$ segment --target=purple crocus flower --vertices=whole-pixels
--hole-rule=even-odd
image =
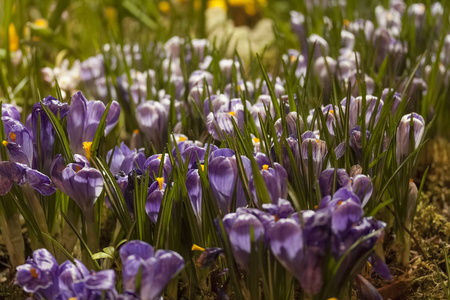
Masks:
[[[9,161],[0,162],[0,195],[4,195],[8,193],[14,183],[19,185],[23,185],[27,183],[41,194],[44,195],[49,195],[53,194],[56,190],[56,188],[49,178],[45,175],[36,170],[30,168],[26,165],[18,163],[13,163]]]
[[[144,242],[135,240],[137,241],[130,241],[121,247],[120,254],[123,266],[123,287],[126,292],[139,294],[141,300],[155,300],[160,297],[165,287],[184,267],[184,259],[177,253],[173,251],[163,250],[158,250],[155,254],[152,246]],[[136,291],[136,278],[140,269],[141,271],[141,279],[140,290]]]
[[[36,151],[32,135],[26,127],[20,122],[16,120],[9,117],[1,117],[4,124],[6,139],[2,144],[8,149],[9,158],[11,162],[20,163],[32,168],[37,166],[35,152]]]
[[[111,161],[110,166],[111,173],[114,175],[121,171],[127,174],[134,169],[143,169],[144,164],[146,160],[144,152],[143,154],[144,149],[135,150],[137,149],[130,150],[123,141],[120,146],[116,146],[113,154],[113,150],[108,151],[106,158],[107,162]]]
[[[272,168],[267,157],[264,154],[260,153],[259,154],[265,157],[268,161],[259,164],[260,172],[265,183],[272,203],[277,204],[279,198],[287,198],[287,173],[285,169],[278,163],[274,163]],[[255,200],[257,200],[257,196],[255,184],[254,184],[253,175],[249,180],[249,187],[252,193]]]
[[[327,151],[327,146],[325,141],[314,138],[312,132],[307,132],[306,135],[304,133],[302,136],[301,155],[303,160],[304,166],[304,171],[308,172],[312,171],[314,175],[318,178],[323,166],[324,161]],[[309,161],[310,157],[312,160],[312,165],[313,169],[309,171]],[[311,146],[311,155],[309,150]]]
[[[57,286],[58,264],[55,259],[49,251],[45,249],[38,249],[33,252],[32,258],[28,258],[25,264],[17,267],[17,271],[14,283],[22,287],[25,292],[32,293],[40,299],[53,299],[57,296],[58,290]]]
[[[79,261],[75,259],[74,263],[67,261],[60,265],[58,271],[58,282],[59,292],[61,296],[68,298],[72,297],[76,292],[74,287],[74,283],[79,281],[88,276],[89,272],[85,265]]]
[[[214,195],[218,202],[219,207],[224,214],[230,211],[234,192],[236,189],[236,207],[242,207],[247,205],[247,203],[241,181],[238,174],[238,170],[236,158],[231,150],[227,149],[222,149],[214,151],[208,166],[208,177],[210,185]],[[241,155],[241,158],[247,178],[251,178],[251,161],[246,157]]]
[[[8,117],[20,122],[21,120],[20,112],[18,110],[13,104],[3,103],[2,104],[2,117]]]
[[[424,133],[425,127],[425,122],[422,116],[415,113],[414,113],[403,116],[397,129],[396,142],[396,156],[397,164],[400,165],[412,151],[414,151],[420,144]],[[412,124],[414,141],[410,141],[410,132],[411,122]],[[410,149],[410,143],[413,142],[413,149]]]
[[[196,216],[200,219],[201,219],[202,204],[202,191],[201,180],[198,169],[193,169],[189,170],[186,176],[186,186],[189,198],[191,202],[193,210]],[[203,170],[203,166],[202,164],[202,168]]]
[[[144,162],[143,170],[145,171],[149,170],[150,179],[155,180],[158,175],[160,164],[163,163],[163,169],[162,176],[166,179],[169,177],[172,172],[172,165],[170,160],[170,156],[167,154],[164,155],[160,154],[156,154],[151,156]],[[164,162],[161,161],[164,160]]]
[[[363,214],[363,210],[361,206],[361,202],[358,196],[352,192],[345,188],[340,188],[332,197],[328,196],[324,197],[319,205],[319,209],[327,208],[331,211],[332,215],[331,222],[331,227],[334,232],[342,232],[346,230],[354,223],[360,220]]]
[[[192,142],[188,141],[183,141],[177,145],[179,151],[184,164],[187,158],[189,161],[187,167],[189,169],[197,168],[201,167],[197,165],[197,161],[201,163],[199,164],[203,164],[207,152],[209,147],[209,155],[218,149],[218,147],[214,145],[210,144],[206,144],[202,147]],[[176,157],[177,152],[175,147],[172,152],[172,156]]]
[[[233,118],[241,132],[244,127],[244,108],[240,99],[233,99],[226,105],[221,107],[218,111],[209,113],[206,119],[206,126],[209,133],[217,140],[221,140],[225,139],[224,136],[234,136],[235,132],[232,120]]]
[[[235,213],[227,214],[222,220],[230,242],[236,262],[244,269],[248,269],[251,251],[251,230],[253,230],[254,241],[255,241],[257,245],[258,240],[262,239],[266,233],[264,223],[266,223],[274,220],[274,217],[269,215],[266,213],[259,211],[257,215],[248,212],[257,211],[255,210],[238,209]],[[257,216],[264,214],[265,219],[261,220]]]
[[[268,203],[262,204],[263,209],[267,211],[271,215],[275,216],[276,219],[287,218],[292,214],[295,212],[295,211],[291,204],[288,200],[282,199],[281,198],[278,200],[278,204]]]
[[[70,108],[70,112],[67,117],[67,129],[71,147],[74,153],[79,154],[85,154],[88,159],[90,159],[90,145],[89,143],[93,141],[95,134],[105,109],[104,103],[100,101],[88,101],[81,92],[77,92],[72,98]],[[113,101],[108,112],[104,134],[107,135],[114,127],[118,121],[120,113],[120,105],[115,101]]]
[[[168,117],[169,113],[164,105],[158,102],[154,101],[146,101],[138,106],[136,109],[136,115],[137,121],[141,130],[145,135],[148,141],[154,144],[157,149],[161,149],[166,141],[167,139],[168,121]]]
[[[305,249],[304,235],[301,224],[292,219],[281,219],[275,223],[270,232],[270,246],[271,250],[274,255],[282,265],[298,279],[303,290],[308,294],[312,295],[317,294],[322,286],[322,261],[325,253],[319,248],[312,246]]]
[[[373,191],[373,186],[370,177],[363,174],[356,174],[351,178],[344,169],[336,169],[336,190],[340,190],[341,188],[345,188],[350,191],[356,194],[362,202],[362,208],[368,202],[371,196]],[[333,184],[335,169],[333,168],[328,168],[322,172],[319,178],[319,184],[321,192],[322,197],[331,195]]]
[[[165,191],[166,187],[166,183],[164,183],[164,177],[158,177],[155,182],[152,183],[149,189],[145,207],[147,214],[152,222],[156,225],[161,204]]]
[[[359,163],[360,162],[362,161],[363,148],[362,150],[362,137],[361,126],[358,125],[350,130],[350,138],[349,142],[350,146],[354,152]],[[367,130],[366,131],[366,143],[368,143],[371,137],[371,133]]]
[[[48,173],[52,158],[53,149],[55,138],[55,132],[50,120],[39,102],[33,105],[32,113],[29,116],[29,124],[27,121],[27,127],[32,134],[35,141],[36,142],[37,137],[40,136],[41,153],[42,169],[45,173]],[[43,101],[43,105],[50,109],[52,113],[57,117],[59,112],[60,119],[64,118],[69,112],[69,106],[67,103],[63,103],[51,96],[47,96]],[[37,133],[39,121],[40,123],[40,132]]]
[[[52,163],[50,172],[53,181],[57,187],[75,201],[84,213],[90,213],[103,188],[103,178],[100,172],[96,168],[91,168],[88,160],[80,155],[74,155],[75,162],[65,166],[61,156],[57,154]]]

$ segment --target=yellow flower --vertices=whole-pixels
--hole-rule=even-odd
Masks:
[[[219,8],[223,10],[225,12],[227,12],[227,5],[226,1],[222,0],[212,0],[208,1],[208,8]]]
[[[171,10],[171,7],[169,2],[167,1],[161,1],[158,6],[160,11],[165,14],[169,14]]]
[[[18,50],[19,48],[19,38],[16,31],[15,27],[13,23],[10,23],[9,28],[9,48],[11,52],[14,52]]]

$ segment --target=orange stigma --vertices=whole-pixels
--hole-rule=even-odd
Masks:
[[[140,130],[139,132],[139,129],[135,129],[134,131],[133,129],[133,134],[137,134],[135,135],[139,134]]]
[[[350,25],[350,21],[348,19],[344,19],[343,21],[343,25],[345,26],[349,26]]]
[[[30,271],[31,276],[34,278],[38,278],[39,276],[36,269],[35,268],[31,268]]]
[[[413,179],[409,179],[410,184],[411,183],[415,181]]]
[[[16,142],[16,134],[12,132],[10,134],[10,139],[14,142]]]
[[[338,201],[337,204],[339,206],[343,203],[342,199],[341,201]]]

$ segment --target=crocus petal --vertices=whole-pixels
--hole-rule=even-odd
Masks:
[[[151,258],[145,261],[143,268],[141,280],[141,288],[140,292],[142,300],[154,300],[160,297],[165,287],[175,275],[179,273],[184,267],[184,260],[177,252],[162,250],[158,250],[154,258]]]
[[[133,255],[138,258],[145,259],[143,260],[149,259],[149,258],[154,256],[154,251],[152,246],[147,243],[137,240],[133,240],[135,241],[130,241],[123,245],[120,249],[120,255],[122,262],[125,262],[128,257],[132,255]]]

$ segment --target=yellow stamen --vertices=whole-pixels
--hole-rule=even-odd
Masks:
[[[328,300],[338,300],[338,298],[334,297],[330,298],[326,299]]]
[[[235,116],[235,112],[232,111],[228,113],[231,114],[229,115]]]
[[[139,134],[139,129],[135,129],[134,131],[133,129],[133,134]]]
[[[187,138],[183,136],[180,136],[179,138],[179,142],[182,142],[187,140]]]
[[[318,205],[316,205],[315,204],[314,209],[318,209]]]
[[[35,268],[31,268],[30,271],[31,276],[34,278],[38,278],[39,276],[36,269]]]
[[[19,48],[19,38],[16,32],[16,31],[15,27],[13,23],[10,23],[8,30],[9,32],[9,47],[11,52],[14,52],[18,50]]]
[[[297,57],[293,55],[291,55],[290,58],[290,60],[292,63],[296,61],[297,59]]]
[[[77,297],[72,297],[70,298],[68,299],[70,300],[77,300]]]
[[[169,3],[166,1],[161,1],[158,6],[160,11],[163,13],[167,14],[170,13],[171,8]]]
[[[194,243],[191,249],[191,251],[203,251],[206,249],[204,248],[203,248],[195,244]]]
[[[36,27],[46,28],[48,27],[48,23],[47,20],[40,18],[42,19],[38,19],[34,21],[34,25],[38,26]]]
[[[319,143],[319,139],[316,139],[316,142]]]
[[[263,164],[262,170],[268,170],[269,168],[269,167],[266,163],[264,166]]]
[[[370,271],[372,267],[371,263],[367,261],[367,267],[369,271]]]
[[[201,166],[202,171],[204,171],[204,165],[203,164],[199,165]]]
[[[162,159],[162,154],[158,154],[160,155],[156,158],[160,160]]]
[[[159,185],[159,189],[162,190],[163,188],[164,178],[162,177],[157,177],[156,179]]]
[[[409,183],[410,181],[411,183],[415,181],[413,179],[409,179]]]
[[[84,148],[86,155],[86,157],[89,161],[91,158],[91,152],[92,142],[83,142],[83,150]]]
[[[345,26],[349,26],[350,25],[350,21],[348,19],[344,19],[343,21],[343,25]]]
[[[255,137],[254,139],[253,137],[253,142],[255,143],[259,143],[260,141],[260,139]]]
[[[6,147],[9,142],[5,140],[1,143]]]
[[[329,113],[333,115],[334,114],[334,110],[329,110]]]
[[[11,140],[14,142],[16,142],[16,134],[12,132],[11,131],[10,136]]]
[[[75,166],[75,172],[78,173],[82,168],[80,166],[76,165]]]

